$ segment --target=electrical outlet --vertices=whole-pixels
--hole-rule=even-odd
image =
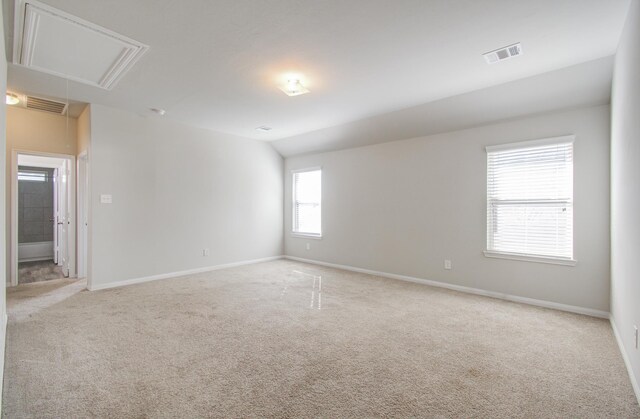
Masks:
[[[210,255],[210,251],[209,248],[204,248],[202,252],[202,256],[208,256]]]
[[[638,349],[639,343],[638,327],[635,324],[634,326],[634,335],[635,345],[635,349]]]
[[[310,243],[306,243],[306,250],[310,250],[311,248]]]
[[[445,259],[444,262],[444,269],[449,270],[453,269],[452,268],[452,265],[451,260]]]

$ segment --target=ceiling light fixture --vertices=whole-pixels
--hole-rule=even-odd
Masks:
[[[278,86],[283,92],[289,96],[295,96],[305,94],[311,91],[301,84],[300,80],[296,79],[288,79],[285,85]]]
[[[6,104],[11,105],[15,105],[21,102],[17,94],[11,93],[7,93],[6,96]]]
[[[166,110],[161,108],[151,108],[150,110],[155,113],[161,116],[164,116],[166,114]]]
[[[254,129],[257,131],[263,132],[267,132],[271,130],[272,130],[272,128],[267,126],[261,126]]]

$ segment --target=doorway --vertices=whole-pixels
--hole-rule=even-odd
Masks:
[[[75,157],[70,155],[31,152],[14,150],[12,157],[11,198],[11,262],[10,285],[14,286],[20,284],[76,276],[75,261]]]

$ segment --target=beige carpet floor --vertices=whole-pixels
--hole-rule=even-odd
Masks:
[[[276,261],[91,293],[83,290],[84,283],[66,279],[22,285],[8,291],[9,318],[4,385],[4,417],[77,418],[315,417],[562,418],[640,418],[640,411],[608,321],[440,289],[288,261]]]

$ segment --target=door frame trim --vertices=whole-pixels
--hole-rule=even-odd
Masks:
[[[78,154],[76,161],[76,183],[77,181],[76,205],[77,210],[76,217],[76,230],[77,240],[76,244],[77,254],[76,264],[77,266],[76,273],[79,278],[83,277],[87,279],[88,288],[90,284],[89,271],[89,233],[90,197],[89,172],[89,160],[88,151],[86,150]],[[86,236],[82,233],[86,230]],[[82,225],[86,222],[86,226]],[[85,176],[82,179],[81,175]]]
[[[18,155],[21,154],[35,156],[61,158],[69,161],[69,179],[67,183],[69,196],[71,204],[69,209],[70,221],[68,225],[69,267],[69,277],[74,278],[77,276],[76,271],[76,164],[76,155],[43,152],[21,149],[11,149],[11,183],[10,206],[11,211],[10,234],[10,251],[8,255],[10,263],[9,282],[7,285],[12,286],[18,285]]]

